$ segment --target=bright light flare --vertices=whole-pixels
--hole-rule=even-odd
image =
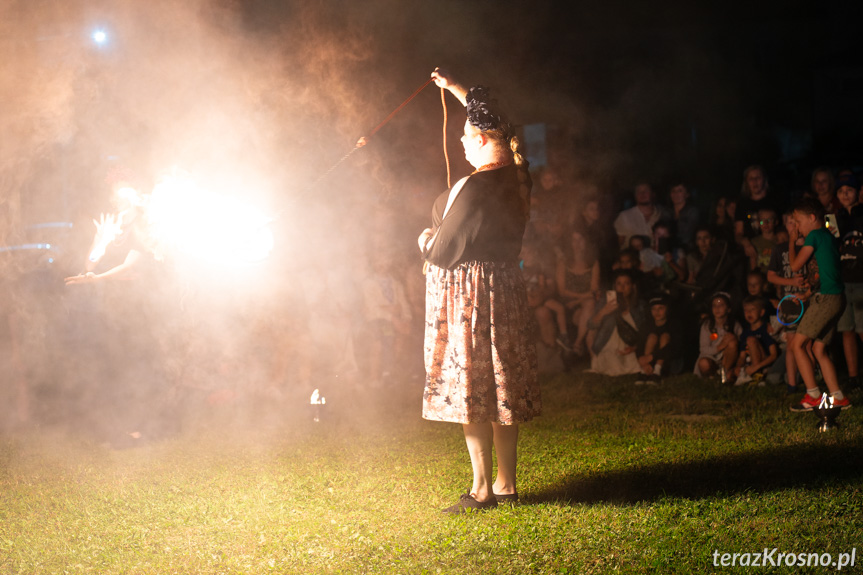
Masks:
[[[97,29],[92,32],[91,37],[94,42],[98,45],[103,45],[107,42],[108,38],[108,33],[103,29]]]
[[[256,208],[236,198],[209,193],[201,189],[191,177],[180,175],[173,175],[163,179],[154,189],[150,198],[147,213],[150,230],[161,249],[172,247],[187,255],[213,263],[227,264],[234,263],[257,263],[267,258],[274,247],[274,237],[269,225],[272,220]]]
[[[112,214],[102,214],[100,221],[92,220],[97,230],[89,256],[89,260],[94,263],[100,261],[105,254],[108,246],[122,233],[122,220],[121,216]]]
[[[325,405],[326,401],[325,397],[321,396],[319,392],[319,389],[315,389],[312,394],[310,398],[310,405]]]

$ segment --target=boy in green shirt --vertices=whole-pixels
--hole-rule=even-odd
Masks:
[[[811,294],[807,307],[791,345],[799,370],[808,391],[800,403],[791,407],[791,411],[810,411],[820,404],[820,391],[815,380],[813,365],[806,351],[806,345],[810,340],[814,340],[812,349],[832,398],[833,405],[846,409],[852,406],[839,387],[835,368],[826,350],[832,338],[839,318],[845,306],[844,286],[840,276],[840,257],[835,241],[824,225],[824,208],[816,199],[804,198],[794,207],[793,216],[798,228],[789,239],[789,260],[792,272],[797,272],[812,259],[815,266],[810,265],[810,278],[806,280],[796,275],[796,279],[802,285],[804,281],[808,281]],[[795,244],[798,234],[806,238],[799,252]]]

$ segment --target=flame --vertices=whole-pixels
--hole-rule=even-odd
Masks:
[[[246,262],[251,263],[260,262],[268,257],[274,246],[274,237],[269,225],[272,220],[256,208],[235,198],[209,193],[199,188],[196,182],[189,176],[174,174],[163,179],[154,189],[151,195],[147,211],[147,219],[153,238],[162,250],[172,247],[186,254],[209,262],[224,263]]]
[[[310,405],[323,405],[327,403],[325,397],[320,396],[318,389],[315,389],[312,394],[310,400]]]
[[[819,409],[829,409],[833,407],[833,398],[825,392],[822,395],[821,400],[819,405]]]

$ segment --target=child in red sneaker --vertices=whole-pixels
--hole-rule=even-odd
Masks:
[[[850,403],[839,387],[835,367],[826,350],[836,329],[836,325],[845,306],[844,285],[840,276],[840,257],[834,238],[824,226],[824,209],[820,202],[811,198],[804,198],[795,207],[792,215],[798,226],[789,239],[789,259],[792,272],[797,272],[811,260],[816,264],[814,271],[807,280],[812,292],[806,311],[798,327],[797,334],[791,345],[799,370],[807,389],[807,394],[800,403],[791,407],[791,411],[810,411],[819,405],[821,393],[816,383],[813,366],[805,347],[810,340],[814,340],[812,349],[832,398],[833,405],[848,408]],[[798,251],[795,243],[798,234],[805,237],[804,245]]]

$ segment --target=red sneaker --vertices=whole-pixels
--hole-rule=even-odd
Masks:
[[[851,404],[847,397],[843,397],[841,400],[833,399],[833,407],[841,407],[842,410],[846,410],[850,408]]]
[[[794,412],[807,412],[811,411],[819,406],[821,398],[813,398],[807,393],[799,403],[791,406],[790,410]],[[847,402],[847,398],[845,401]]]

